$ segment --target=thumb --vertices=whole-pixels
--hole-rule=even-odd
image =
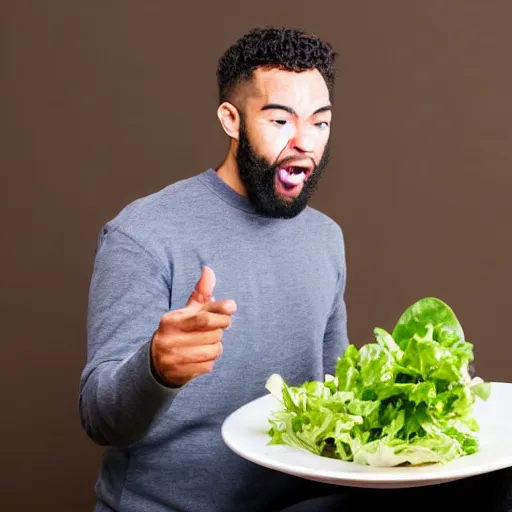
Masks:
[[[216,278],[213,270],[206,266],[203,268],[201,277],[197,284],[188,301],[186,306],[197,305],[203,305],[209,303],[212,299],[212,297],[216,282]]]

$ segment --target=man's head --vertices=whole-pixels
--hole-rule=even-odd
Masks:
[[[329,44],[300,30],[267,28],[251,30],[227,50],[220,60],[217,73],[220,103],[218,114],[223,128],[233,141],[239,177],[249,198],[258,212],[266,216],[289,218],[301,212],[307,204],[328,161],[328,146],[330,131],[332,94],[335,81],[334,63],[336,56]]]

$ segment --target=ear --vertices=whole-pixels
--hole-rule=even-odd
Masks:
[[[217,115],[224,131],[231,138],[237,140],[239,139],[240,120],[240,116],[238,111],[235,106],[228,102],[223,102],[218,108]]]

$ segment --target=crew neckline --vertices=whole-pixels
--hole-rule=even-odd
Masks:
[[[232,188],[221,178],[220,178],[215,169],[209,168],[201,174],[199,176],[200,181],[212,192],[225,202],[238,209],[251,213],[255,213],[255,209],[247,197],[241,195]]]

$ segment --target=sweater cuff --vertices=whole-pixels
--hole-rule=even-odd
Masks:
[[[152,369],[151,354],[151,340],[146,343],[130,358],[128,366],[132,374],[132,381],[138,393],[146,397],[159,396],[163,400],[174,397],[184,386],[174,387],[166,385],[157,378]]]

